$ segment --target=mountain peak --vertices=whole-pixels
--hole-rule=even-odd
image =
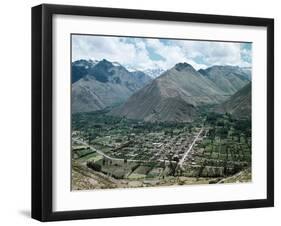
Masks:
[[[100,64],[108,66],[113,66],[113,64],[109,61],[105,59],[102,59],[101,62],[100,60],[98,64]]]
[[[193,67],[189,64],[185,62],[184,63],[180,63],[176,64],[174,68],[178,71],[182,71],[188,69],[193,69]]]
[[[98,62],[95,62],[91,60],[79,59],[81,60],[77,60],[73,62],[72,61],[72,65],[79,67],[90,67],[97,63]]]

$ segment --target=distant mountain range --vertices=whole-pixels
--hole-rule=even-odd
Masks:
[[[165,70],[159,67],[154,68],[150,68],[143,70],[138,69],[131,66],[125,66],[127,70],[131,72],[138,71],[142,71],[153,79],[158,77],[159,76],[164,72],[165,72]]]
[[[153,69],[148,69],[144,70],[144,74],[145,73],[150,76],[150,77],[154,79],[155,78],[156,78],[162,74],[164,71],[165,73],[165,70],[161,68],[151,68]]]
[[[171,69],[167,71],[134,94],[122,105],[112,110],[111,114],[117,116],[124,116],[128,118],[147,121],[169,121],[188,122],[192,121],[199,107],[205,105],[212,105],[221,103],[235,93],[249,82],[246,75],[239,67],[223,66],[215,66],[205,70],[196,71],[192,66],[186,63],[178,63]]]
[[[100,110],[109,107],[114,107],[109,114],[116,116],[147,121],[170,121],[187,122],[192,121],[200,106],[213,105],[218,105],[220,112],[226,111],[235,114],[230,108],[232,102],[239,103],[239,98],[232,97],[240,90],[245,86],[250,83],[251,77],[251,69],[232,66],[213,66],[204,70],[197,71],[189,63],[178,63],[172,68],[166,71],[158,69],[154,76],[147,71],[139,71],[128,69],[117,62],[111,62],[104,59],[103,61],[81,60],[72,63],[72,112],[83,112]],[[246,105],[251,103],[244,102]]]
[[[118,116],[125,116],[128,118],[149,121],[191,121],[196,111],[196,107],[205,104],[213,104],[222,102],[225,98],[221,95],[219,90],[214,83],[198,72],[190,65],[186,63],[179,63],[171,69],[167,71],[130,97],[121,107],[112,110],[112,114]]]
[[[110,62],[104,59],[100,61],[84,60],[79,60],[72,63],[72,112],[84,112],[100,110],[109,106],[113,106],[124,102],[128,97],[141,88],[151,80],[149,76],[142,72],[138,71],[130,72],[120,64],[115,62]]]

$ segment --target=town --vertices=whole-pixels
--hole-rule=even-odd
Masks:
[[[114,117],[106,114],[106,110],[96,112],[73,114],[72,119],[72,190],[108,188],[121,188],[178,185],[193,184],[204,184],[246,182],[251,181],[251,122],[246,119],[235,119],[229,114],[201,113],[192,123],[170,122],[146,122]]]

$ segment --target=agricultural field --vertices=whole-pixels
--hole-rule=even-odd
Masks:
[[[159,186],[194,184],[226,183],[247,182],[251,181],[251,125],[249,120],[243,119],[235,119],[229,114],[202,113],[193,123],[157,123],[138,121],[108,116],[104,110],[98,112],[73,114],[72,119],[72,190],[88,189]]]

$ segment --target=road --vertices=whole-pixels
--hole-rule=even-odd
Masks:
[[[180,160],[178,164],[178,166],[180,166],[181,168],[182,165],[189,153],[192,149],[194,145],[198,139],[204,128],[205,127],[202,127],[193,141],[186,152],[185,152],[183,156]]]
[[[96,149],[90,145],[83,141],[76,138],[72,138],[74,141],[85,146],[90,148],[91,150],[96,152],[108,159],[113,160],[123,160],[125,159],[115,158],[111,157],[106,154],[105,153],[101,151]]]

